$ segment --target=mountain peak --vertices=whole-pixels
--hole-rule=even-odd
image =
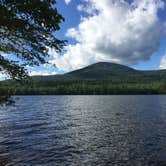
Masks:
[[[73,71],[66,74],[64,75],[68,75],[73,76],[80,79],[106,79],[110,78],[114,76],[124,76],[124,74],[136,73],[139,72],[129,67],[122,65],[109,62],[99,62],[94,64],[93,64],[78,70]]]
[[[93,64],[78,70],[73,71],[62,75],[46,76],[42,77],[40,76],[36,77],[32,77],[33,79],[38,81],[39,82],[44,82],[44,84],[50,83],[55,84],[60,81],[64,82],[67,81],[87,81],[85,80],[92,81],[101,81],[120,82],[145,82],[149,82],[164,81],[165,83],[166,77],[166,70],[162,70],[144,71],[136,70],[130,67],[122,65],[109,62],[99,62],[94,64]]]

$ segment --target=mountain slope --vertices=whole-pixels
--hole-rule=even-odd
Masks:
[[[97,79],[103,80],[101,79],[106,80],[111,79],[113,77],[120,77],[125,75],[123,74],[139,74],[139,71],[137,71],[129,67],[122,65],[112,63],[104,62],[98,62],[100,63],[93,64],[82,69],[81,69],[65,74],[66,76],[70,76],[75,77],[81,79],[94,79],[99,80]]]
[[[133,83],[131,82],[138,83],[143,83],[162,82],[162,81],[166,82],[166,70],[160,70],[144,71],[136,70],[132,68],[122,65],[113,63],[105,62],[100,62],[88,66],[84,68],[77,70],[61,75],[41,76],[35,76],[31,77],[31,81],[36,84],[47,86],[45,85],[52,85],[59,84],[59,82],[63,82],[84,81],[108,81],[121,83],[128,82]],[[10,82],[11,84],[11,81],[3,81],[3,83]]]
[[[12,80],[2,81],[0,83],[0,94],[9,95],[40,95],[47,94],[56,95],[54,94],[62,95],[69,94],[73,95],[78,94],[76,95],[89,94],[166,94],[166,70],[142,71],[136,70],[126,66],[117,64],[104,62],[100,62],[86,67],[82,69],[76,70],[62,75],[46,76],[34,76],[29,80],[25,80],[25,84],[20,84]]]
[[[151,82],[162,81],[166,81],[166,70],[160,70],[144,71],[136,70],[132,68],[122,65],[113,63],[105,62],[99,62],[78,70],[73,71],[62,75],[48,76],[36,76],[32,77],[32,80],[36,82],[36,81],[41,83],[42,82],[53,82],[51,83],[62,81],[74,81],[97,80],[101,81],[101,80],[105,81],[126,82]]]

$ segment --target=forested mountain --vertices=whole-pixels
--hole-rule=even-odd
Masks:
[[[78,70],[73,71],[62,75],[48,76],[36,76],[32,77],[32,80],[36,82],[47,82],[68,81],[74,81],[94,80],[103,81],[122,82],[138,82],[136,83],[143,82],[151,82],[162,81],[166,81],[166,70],[158,70],[144,71],[136,70],[132,68],[122,65],[113,63],[105,62],[99,62]]]
[[[1,93],[6,93],[7,90],[9,93],[18,94],[151,94],[166,93],[166,70],[162,70],[142,71],[131,68],[123,65],[106,62],[98,62],[100,63],[93,64],[84,68],[67,73],[62,75],[44,76],[34,76],[29,79],[24,81],[26,82],[21,84],[12,80],[3,81],[0,83],[0,87]]]

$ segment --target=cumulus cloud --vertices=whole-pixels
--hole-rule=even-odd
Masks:
[[[160,42],[160,38],[162,34],[162,24],[158,16],[158,11],[164,8],[164,1],[160,0],[134,0],[130,3],[124,0],[97,0],[82,0],[85,2],[84,5],[79,5],[77,10],[81,10],[87,13],[87,16],[82,17],[79,25],[68,30],[66,35],[76,40],[76,44],[66,46],[66,51],[63,56],[59,56],[54,52],[54,60],[50,62],[57,64],[56,65],[58,68],[65,71],[69,71],[74,70],[99,61],[108,61],[130,65],[135,64],[141,61],[149,60],[152,54],[159,48]]]
[[[70,0],[65,0],[65,3],[68,4],[72,1]]]
[[[162,69],[166,69],[166,54],[162,57],[159,68]]]

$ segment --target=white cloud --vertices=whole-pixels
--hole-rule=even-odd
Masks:
[[[44,70],[38,70],[38,71],[34,69],[33,70],[31,69],[32,70],[28,72],[30,76],[44,76],[53,75],[57,75],[58,73],[54,71],[50,71],[46,69]],[[0,81],[3,80],[11,78],[6,74],[4,73],[6,72],[0,72]]]
[[[26,66],[26,68],[28,72],[29,75],[32,76],[39,76],[40,75],[41,76],[54,75],[58,74],[58,72],[54,70],[56,69],[53,67],[51,69],[51,66],[47,64],[44,64],[38,67]]]
[[[162,57],[159,68],[162,69],[166,69],[166,54]]]
[[[30,76],[44,76],[53,75],[57,75],[58,73],[54,71],[44,70],[36,71],[35,69],[33,70],[32,70],[28,72]],[[11,78],[4,72],[0,72],[0,81],[3,80]]]
[[[72,1],[70,0],[65,0],[65,3],[68,4]]]
[[[52,63],[55,63],[58,68],[65,71],[69,71],[74,70],[99,61],[109,61],[116,62],[124,64],[135,64],[140,61],[149,60],[152,54],[159,48],[160,42],[160,38],[162,34],[162,24],[159,19],[158,15],[158,11],[164,8],[164,2],[161,0],[135,0],[131,3],[123,0],[97,0],[85,0],[85,6],[78,6],[78,9],[86,12],[89,14],[87,17],[83,17],[78,27],[75,27],[68,30],[66,36],[73,38],[78,42],[74,45],[70,45],[66,46],[66,51],[63,56],[59,56],[55,53],[55,57]]]
[[[47,71],[30,71],[29,74],[31,76],[40,76],[38,75],[42,76],[55,75],[58,73],[53,71],[52,72],[45,70]]]
[[[8,75],[4,73],[6,72],[1,71],[0,74],[0,82],[2,80],[9,79],[9,76],[6,76]]]

